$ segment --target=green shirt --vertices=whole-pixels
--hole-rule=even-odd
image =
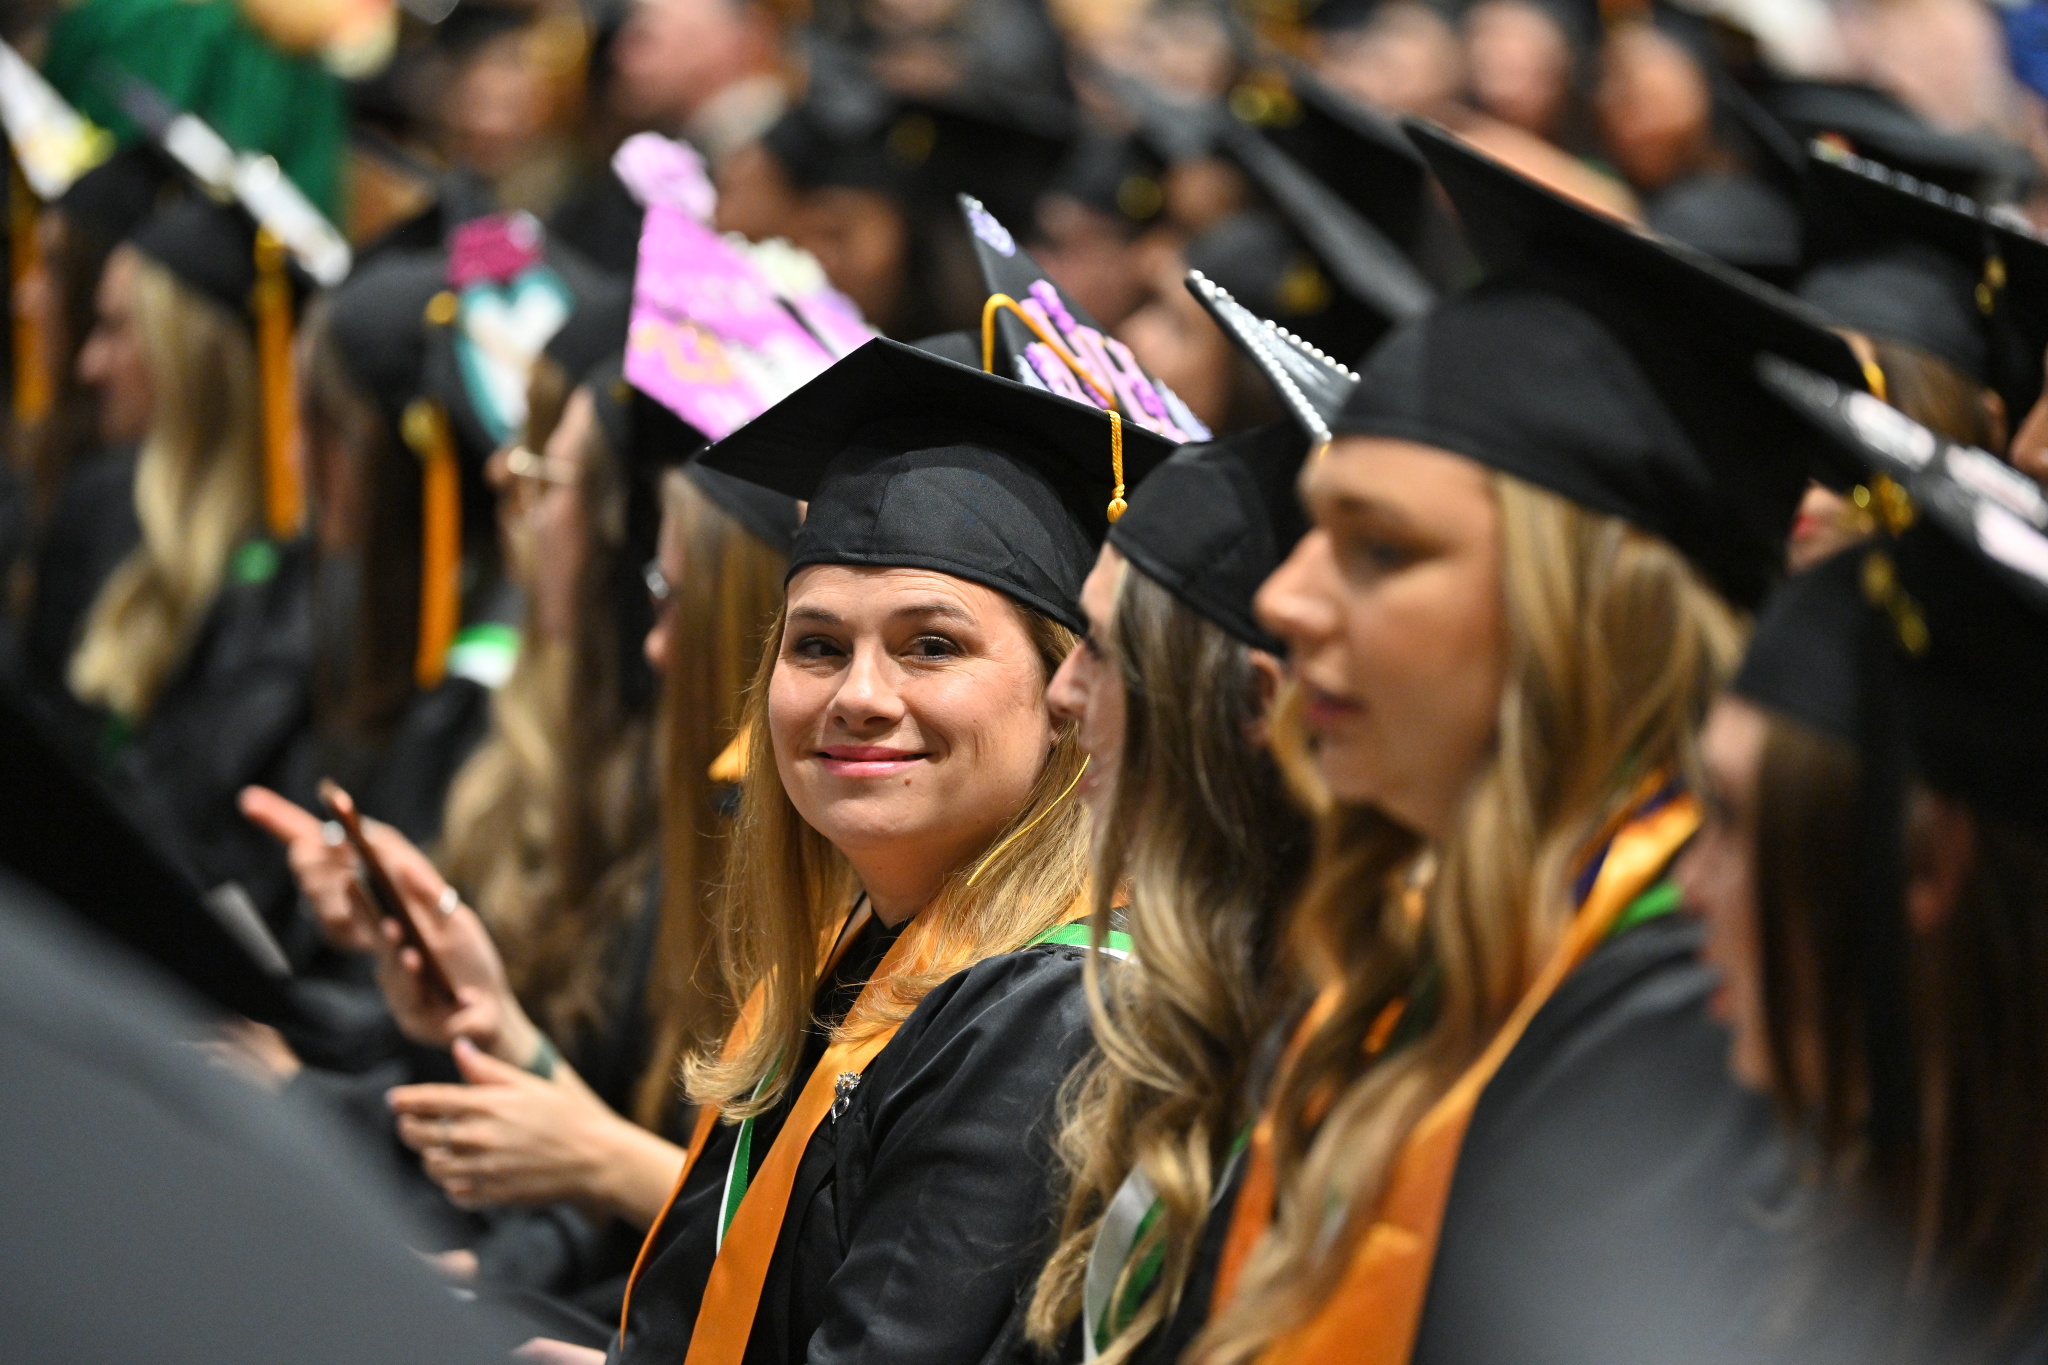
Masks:
[[[120,110],[95,73],[98,61],[106,60],[155,86],[175,105],[200,117],[239,150],[268,153],[324,214],[339,222],[349,113],[344,83],[315,57],[289,56],[260,35],[242,16],[235,0],[88,0],[64,11],[52,25],[43,72],[57,90],[86,116],[125,143],[139,139],[140,131]]]

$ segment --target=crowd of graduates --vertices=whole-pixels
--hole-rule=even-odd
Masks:
[[[0,582],[0,1353],[19,1360],[1270,1364],[2048,1361],[2048,229],[2048,3],[1941,0],[20,0],[0,12],[0,112],[8,159]]]

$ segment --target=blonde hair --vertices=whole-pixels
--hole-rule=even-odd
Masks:
[[[141,541],[113,573],[93,604],[69,667],[68,684],[79,699],[137,723],[147,717],[159,695],[185,660],[221,587],[231,555],[256,527],[262,503],[261,403],[254,345],[247,324],[224,307],[184,285],[166,268],[138,254],[134,273],[136,322],[153,389],[153,412],[136,467],[134,496]]]
[[[692,1100],[718,1104],[731,1119],[770,1109],[792,1079],[780,1059],[798,1055],[804,1033],[812,1025],[822,942],[851,905],[858,887],[845,856],[799,816],[779,778],[766,711],[784,623],[779,613],[746,699],[743,717],[749,736],[747,772],[727,858],[728,882],[717,919],[718,962],[731,999],[744,1000],[758,987],[764,994],[759,1026],[730,1059],[706,1048],[685,1059],[684,1076]],[[905,1019],[932,988],[975,961],[1025,947],[1035,935],[1069,918],[1087,883],[1088,814],[1070,793],[1085,761],[1069,725],[1060,734],[1025,804],[983,855],[949,874],[935,899],[907,928],[914,950],[908,968],[866,996],[840,1026],[838,1037],[858,1040]],[[1029,634],[1046,683],[1075,641],[1071,630],[1012,603]]]
[[[658,713],[661,796],[661,920],[647,1005],[653,1045],[634,1100],[634,1116],[643,1126],[656,1127],[678,1094],[678,1070],[684,1054],[721,1042],[735,1009],[719,981],[715,948],[715,912],[733,818],[724,802],[731,788],[710,778],[710,767],[738,733],[747,686],[769,641],[783,594],[787,557],[748,531],[716,505],[682,471],[669,471],[662,481],[664,517],[683,544],[684,578],[672,586],[673,640]]]
[[[1413,1127],[1485,1048],[1545,962],[1573,916],[1572,881],[1591,844],[1650,773],[1697,777],[1696,731],[1706,707],[1737,661],[1744,633],[1740,619],[1670,544],[1503,474],[1491,478],[1502,517],[1502,581],[1511,652],[1493,753],[1464,799],[1453,835],[1432,850],[1435,874],[1420,895],[1421,915],[1403,913],[1403,884],[1423,850],[1417,838],[1371,809],[1335,807],[1320,823],[1315,872],[1288,928],[1288,955],[1308,979],[1342,989],[1336,1009],[1304,1042],[1297,1065],[1279,1079],[1272,1106],[1279,1194],[1271,1230],[1246,1264],[1239,1290],[1189,1351],[1196,1365],[1237,1365],[1313,1316],[1337,1285],[1353,1249],[1375,1217],[1390,1165]],[[1411,1045],[1367,1065],[1364,1042],[1376,1021],[1396,1001],[1412,1000],[1425,975],[1434,975],[1434,1010]]]
[[[1255,736],[1261,713],[1259,678],[1246,647],[1126,564],[1103,643],[1127,691],[1125,735],[1115,792],[1097,843],[1094,910],[1104,919],[1112,889],[1122,887],[1134,951],[1114,972],[1090,972],[1093,1029],[1101,1051],[1072,1081],[1058,1147],[1070,1182],[1059,1246],[1042,1273],[1030,1308],[1030,1334],[1049,1349],[1079,1311],[1088,1258],[1107,1205],[1129,1170],[1141,1169],[1158,1193],[1162,1212],[1127,1258],[1127,1272],[1159,1250],[1161,1270],[1134,1317],[1100,1354],[1110,1364],[1128,1357],[1176,1307],[1229,1144],[1248,1118],[1247,1073],[1256,1044],[1286,1007],[1287,991],[1275,989],[1271,942],[1309,864],[1310,820],[1290,800],[1279,767]]]

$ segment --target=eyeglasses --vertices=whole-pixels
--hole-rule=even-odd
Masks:
[[[513,477],[559,485],[573,485],[576,481],[576,469],[570,462],[537,454],[523,444],[512,447],[507,453],[506,469]]]
[[[649,560],[643,568],[642,572],[652,605],[657,612],[665,608],[674,596],[675,586],[667,577],[658,558]]]

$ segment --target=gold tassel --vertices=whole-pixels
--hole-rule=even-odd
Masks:
[[[294,375],[292,299],[284,246],[266,229],[258,228],[255,247],[256,281],[253,298],[262,407],[266,522],[272,539],[287,540],[296,537],[304,522],[304,493],[300,467],[297,399]]]
[[[18,305],[24,281],[40,265],[37,227],[38,205],[18,164],[13,164],[9,186],[9,236],[13,309],[14,415],[18,424],[31,424],[47,418],[54,400],[53,378],[44,367],[43,336],[34,316]]]
[[[403,436],[422,464],[422,537],[420,567],[419,631],[414,676],[421,690],[435,689],[445,678],[447,656],[459,626],[460,600],[461,515],[459,469],[448,417],[438,405],[421,397],[410,404],[403,415]]]
[[[1123,464],[1122,418],[1115,397],[1070,350],[1064,343],[1029,314],[1009,295],[997,293],[986,299],[981,321],[983,365],[984,373],[993,373],[995,326],[998,312],[1007,309],[1055,353],[1058,358],[1084,383],[1095,392],[1106,407],[1110,419],[1114,492],[1106,511],[1107,520],[1114,525],[1126,510]]]

